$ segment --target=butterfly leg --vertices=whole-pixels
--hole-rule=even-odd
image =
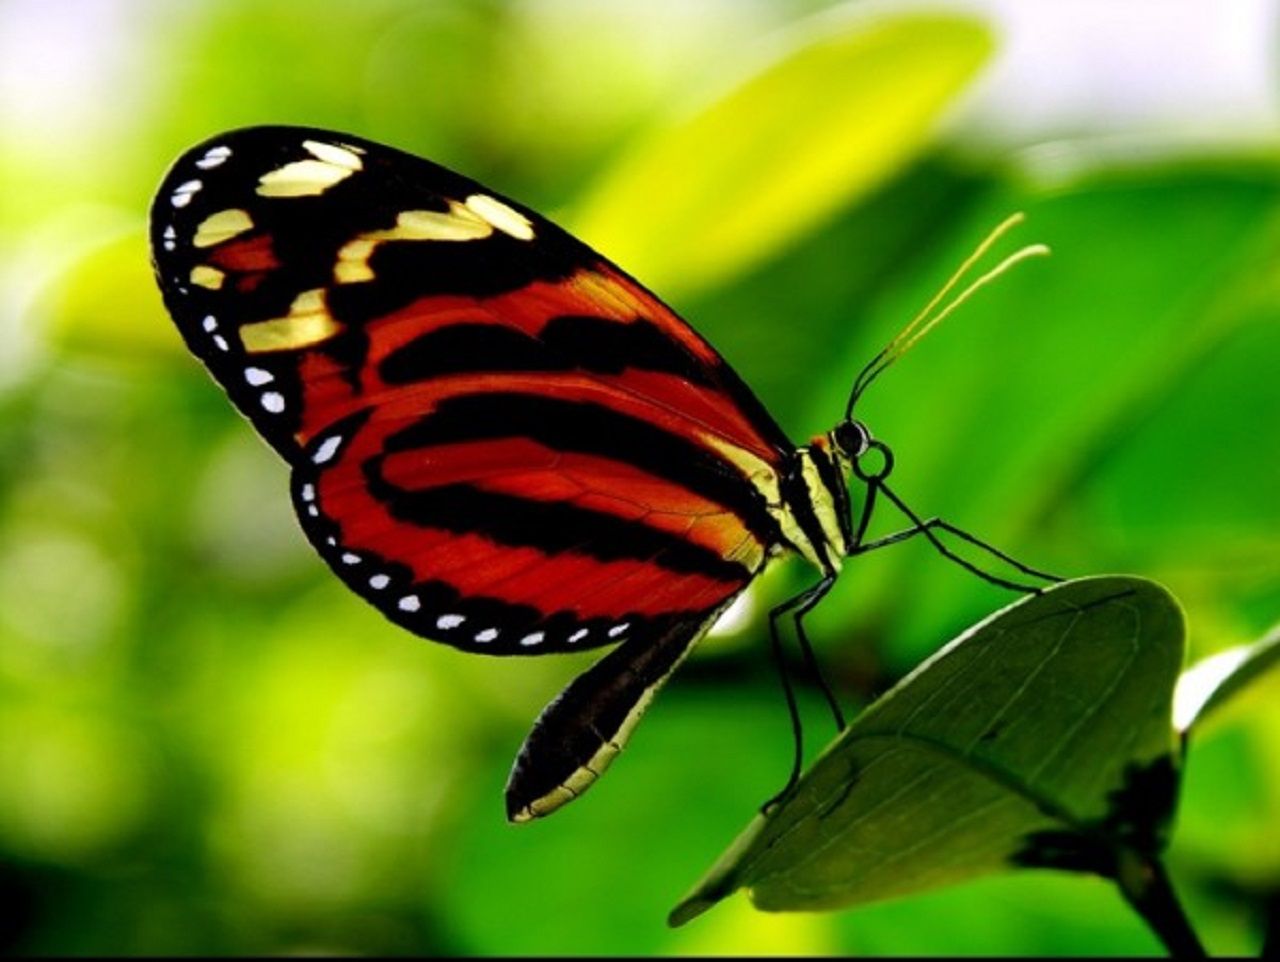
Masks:
[[[762,805],[761,811],[766,812],[792,791],[799,779],[803,763],[803,731],[794,690],[784,657],[779,622],[783,614],[792,614],[801,650],[807,666],[817,679],[840,730],[845,728],[845,720],[837,699],[824,678],[811,645],[803,628],[802,619],[829,591],[836,578],[830,573],[821,582],[777,606],[771,610],[769,617],[771,645],[791,719],[794,743],[793,765],[787,781],[781,790]]]
[[[796,604],[801,595],[788,600],[770,610],[769,621],[771,645],[776,667],[786,700],[792,727],[794,750],[792,768],[787,781],[781,790],[762,804],[760,811],[765,814],[790,793],[798,782],[803,762],[803,732],[794,692],[784,656],[778,624],[778,619]]]
[[[799,643],[808,668],[817,680],[835,720],[838,731],[843,731],[846,726],[845,719],[839,703],[827,682],[818,662],[803,625],[803,619],[827,594],[835,582],[835,575],[827,575],[820,583],[802,594],[793,611],[792,615]]]
[[[904,541],[922,533],[941,554],[977,576],[993,584],[1025,593],[1038,594],[1043,588],[1008,580],[983,570],[951,550],[937,537],[935,530],[945,531],[983,550],[1029,576],[1052,582],[1064,580],[1059,577],[1036,569],[1022,563],[986,542],[940,518],[922,519],[899,498],[882,481],[876,483],[872,489],[881,492],[913,522],[913,527],[867,542],[858,541],[849,553],[851,557]]]

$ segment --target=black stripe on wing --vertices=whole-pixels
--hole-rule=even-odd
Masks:
[[[650,561],[671,572],[695,573],[733,582],[749,578],[752,572],[739,563],[722,558],[718,553],[672,534],[636,521],[558,501],[541,502],[514,495],[495,493],[460,483],[406,492],[385,482],[377,474],[376,461],[366,465],[371,491],[397,519],[412,525],[461,533],[474,532],[511,547],[532,547],[551,555],[572,551],[604,561],[629,560]]]
[[[630,641],[646,644],[688,613],[643,616],[630,611],[619,617],[578,617],[567,611],[547,613],[531,605],[510,603],[492,594],[463,594],[445,580],[418,580],[407,565],[344,543],[341,526],[324,514],[318,503],[318,474],[301,467],[295,469],[292,484],[293,504],[309,541],[342,582],[393,622],[416,635],[474,653],[497,655],[530,655],[582,650]]]
[[[526,437],[554,449],[592,454],[622,462],[699,494],[735,513],[763,545],[779,544],[782,536],[759,490],[716,453],[647,422],[600,405],[539,395],[495,392],[460,396],[443,401],[432,414],[388,437],[385,449],[388,453],[432,448],[436,445],[484,439]]]
[[[451,324],[426,333],[388,355],[379,365],[380,378],[388,384],[409,384],[440,376],[472,372],[549,371],[578,370],[594,374],[617,374],[628,368],[673,374],[693,384],[712,385],[708,371],[650,321],[642,319],[624,322],[596,316],[561,315],[550,320],[536,336],[482,319]]]

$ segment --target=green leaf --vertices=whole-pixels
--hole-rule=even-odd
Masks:
[[[939,14],[914,14],[853,21],[824,17],[789,36],[784,49],[764,67],[707,107],[638,144],[585,196],[570,223],[577,233],[665,295],[706,286],[742,270],[786,244],[855,199],[870,192],[907,164],[928,142],[938,118],[987,60],[995,44],[984,24],[971,18]]]
[[[1203,719],[1266,673],[1280,665],[1280,626],[1254,644],[1233,647],[1204,658],[1181,675],[1175,692],[1174,713],[1175,727],[1186,735],[1190,735]]]
[[[843,906],[911,893],[1022,864],[1107,871],[1106,851],[1122,844],[1147,851],[1157,848],[1176,785],[1170,699],[1185,649],[1181,608],[1163,588],[1143,579],[1115,576],[1074,580],[1010,605],[958,637],[865,711],[819,759],[788,798],[767,816],[758,816],[669,919],[681,925],[738,888],[748,888],[755,906],[769,910],[811,910]]]

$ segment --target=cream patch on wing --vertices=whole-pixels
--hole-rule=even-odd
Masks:
[[[267,197],[294,197],[319,195],[362,168],[362,161],[358,154],[348,148],[307,139],[302,145],[313,158],[290,163],[269,172],[259,178],[258,194]]]
[[[288,316],[246,324],[240,328],[239,335],[245,350],[250,353],[258,353],[305,348],[328,340],[341,331],[343,327],[329,312],[325,303],[325,289],[313,289],[298,295],[292,302]]]
[[[229,209],[212,214],[199,224],[193,240],[194,246],[198,248],[210,247],[224,242],[252,228],[253,222],[248,212],[242,209]]]
[[[531,241],[535,235],[531,221],[524,215],[502,202],[491,196],[483,194],[472,194],[464,202],[466,208],[496,229],[518,240]]]
[[[212,290],[220,289],[225,278],[224,272],[215,268],[205,265],[198,265],[192,269],[189,276],[191,283]]]
[[[449,199],[447,211],[407,210],[398,214],[395,227],[362,233],[339,249],[334,275],[337,283],[357,283],[373,280],[375,275],[369,261],[376,249],[381,243],[401,241],[464,242],[488,238],[497,230],[519,240],[530,240],[535,236],[530,219],[489,195],[473,194],[464,203]]]

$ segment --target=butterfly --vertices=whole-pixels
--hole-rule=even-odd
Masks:
[[[778,620],[791,613],[805,656],[814,663],[801,619],[829,589],[846,558],[920,533],[957,560],[937,534],[945,530],[995,551],[940,519],[922,520],[886,486],[893,456],[851,413],[860,391],[942,317],[917,318],[862,372],[839,425],[797,447],[717,351],[657,297],[601,255],[529,208],[432,162],[346,133],[270,125],[223,133],[189,150],[171,166],[151,207],[152,261],[165,304],[184,339],[239,409],[290,467],[292,500],[306,538],[338,577],[391,621],[417,635],[476,654],[533,655],[612,647],[543,710],[517,756],[506,791],[507,817],[518,822],[549,813],[586,791],[618,754],[655,693],[708,628],[775,556],[798,553],[820,572],[814,588],[774,609],[769,620],[797,738],[796,781],[801,752],[794,698],[781,658]],[[875,542],[864,538],[873,505],[881,494],[905,511],[913,527]],[[856,524],[849,491],[850,476],[868,485]]]

